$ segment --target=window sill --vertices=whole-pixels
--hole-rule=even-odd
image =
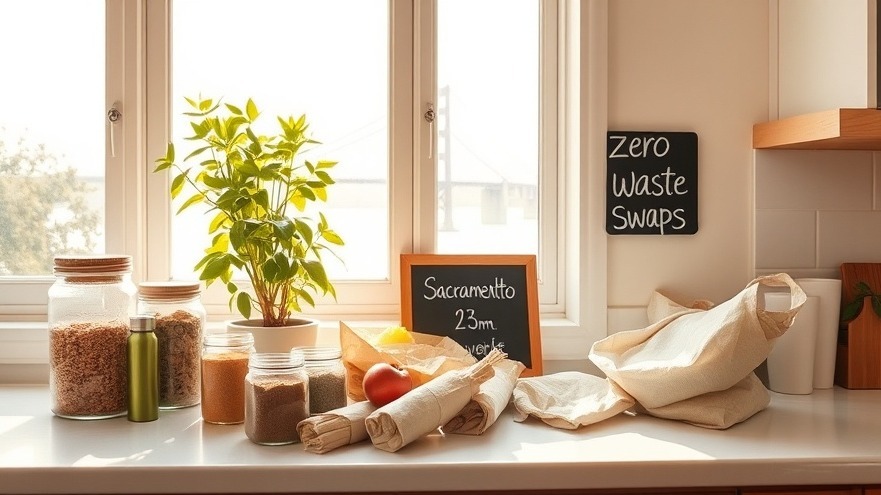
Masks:
[[[0,321],[0,383],[45,383],[48,379],[48,334],[46,322],[18,322]],[[543,360],[550,361],[586,360],[591,343],[586,331],[571,321],[560,317],[541,318]],[[319,345],[338,345],[338,331],[339,319],[323,319],[319,339]],[[366,320],[344,319],[349,326],[360,327],[385,327],[396,323],[392,320]],[[223,330],[223,321],[208,321],[207,332],[218,332]]]

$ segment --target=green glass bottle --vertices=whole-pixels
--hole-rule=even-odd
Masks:
[[[131,332],[128,338],[127,347],[128,421],[145,422],[158,420],[159,410],[158,341],[154,332],[155,326],[155,317],[147,315],[141,315],[130,318]]]

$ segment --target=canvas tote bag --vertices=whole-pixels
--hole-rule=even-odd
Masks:
[[[709,428],[727,428],[748,418],[769,405],[769,393],[753,372],[767,357],[776,339],[789,328],[807,296],[789,275],[783,273],[756,278],[730,300],[708,309],[686,308],[655,291],[648,306],[650,325],[642,329],[620,332],[596,342],[592,347],[588,358],[608,376],[606,380],[595,377],[567,375],[567,380],[578,382],[582,397],[569,395],[555,398],[557,410],[553,423],[567,423],[571,428],[605,419],[610,411],[629,407],[635,401],[634,410],[663,418],[679,420]],[[521,419],[528,414],[543,417],[537,406],[547,403],[547,388],[529,380],[540,380],[546,377],[520,379],[515,389],[514,401]],[[782,311],[764,310],[764,292],[787,287],[791,295],[790,309]],[[592,388],[591,397],[615,397],[619,406],[605,402],[600,409],[583,400],[585,386]],[[569,387],[555,379],[553,394],[558,394]],[[566,417],[565,411],[578,411],[577,415]],[[565,403],[564,411],[560,411],[561,401]]]

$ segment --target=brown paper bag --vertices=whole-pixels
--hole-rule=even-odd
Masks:
[[[477,362],[469,352],[453,340],[447,337],[411,332],[415,342],[411,344],[400,344],[378,345],[372,343],[375,337],[383,332],[383,328],[352,328],[340,321],[340,344],[342,352],[342,360],[347,372],[347,394],[354,401],[365,401],[362,385],[364,373],[375,363],[384,362],[397,365],[409,371],[414,387],[421,385],[449,371],[465,368]]]

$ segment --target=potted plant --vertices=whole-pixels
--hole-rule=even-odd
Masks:
[[[309,205],[327,199],[327,187],[335,183],[329,172],[336,162],[319,160],[314,163],[297,158],[303,146],[319,143],[308,136],[306,117],[277,117],[278,132],[268,135],[258,134],[254,126],[260,115],[256,104],[249,98],[243,107],[202,99],[186,99],[194,110],[183,114],[189,117],[193,135],[185,139],[200,142],[182,161],[177,162],[174,144],[169,142],[165,156],[156,159],[156,172],[172,169],[174,173],[170,188],[172,199],[189,190],[193,193],[178,208],[177,215],[195,204],[207,205],[209,218],[207,231],[212,237],[205,255],[194,268],[207,286],[218,280],[222,281],[230,294],[230,311],[234,305],[246,321],[232,322],[227,326],[246,325],[255,336],[255,344],[259,352],[287,352],[293,345],[313,345],[318,324],[313,320],[298,320],[292,316],[302,311],[303,303],[314,306],[315,296],[329,294],[335,298],[335,290],[326,273],[322,260],[324,253],[333,254],[330,245],[343,246],[342,238],[330,228],[323,213],[318,212],[315,219],[307,209]],[[281,333],[275,330],[293,324],[311,324],[305,335],[271,350],[262,337],[278,339]],[[234,268],[244,272],[250,282],[250,292],[233,281]],[[252,308],[262,314],[262,320],[251,320]]]

